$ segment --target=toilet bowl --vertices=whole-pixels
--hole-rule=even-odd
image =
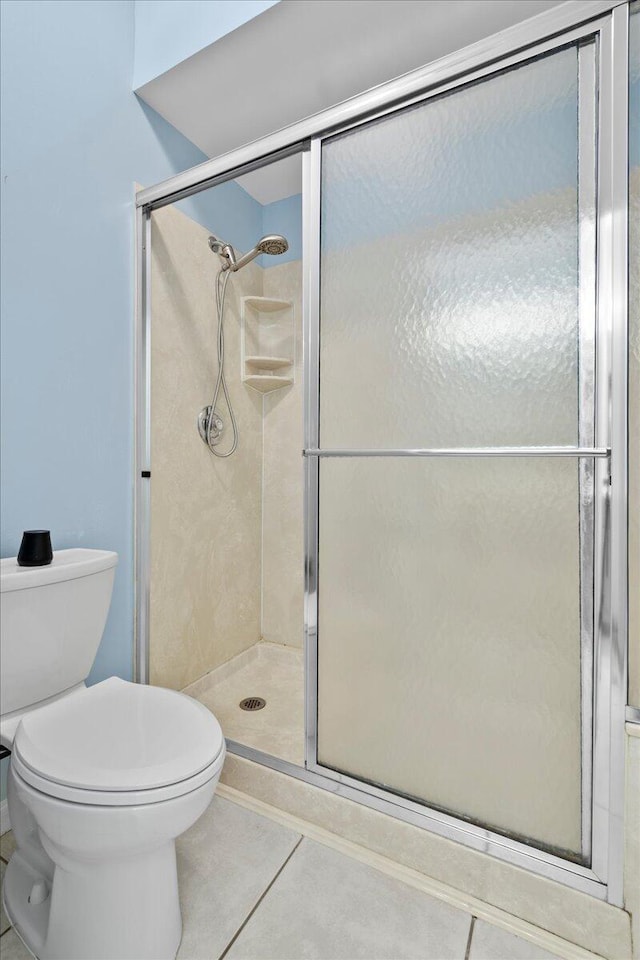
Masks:
[[[97,551],[62,551],[57,568],[16,579],[14,567],[2,560],[2,653],[7,652],[10,679],[1,679],[11,711],[0,716],[0,740],[12,750],[8,781],[8,805],[17,848],[7,867],[2,896],[7,915],[29,950],[40,960],[166,960],[175,957],[182,936],[174,840],[200,818],[213,797],[225,757],[225,742],[217,720],[202,704],[176,691],[133,683],[113,677],[87,688],[81,680],[87,663],[79,631],[85,628],[93,644],[98,620],[101,634],[109,603],[103,602],[105,589],[110,597],[115,555]],[[43,636],[50,642],[41,655],[53,664],[48,678],[37,675],[37,663],[26,673],[24,649]],[[110,572],[111,580],[101,586],[91,581]],[[43,586],[49,593],[36,592],[27,606],[26,595]],[[67,608],[71,598],[86,609]],[[59,636],[65,642],[55,650],[50,649]],[[34,690],[48,695],[34,701]],[[60,599],[59,586],[71,589]],[[93,623],[87,607],[98,611]],[[56,631],[64,610],[64,628]],[[24,644],[15,642],[21,632]]]
[[[76,960],[91,958],[174,958],[181,936],[174,840],[196,821],[212,800],[225,755],[224,739],[216,718],[199,703],[173,691],[139,685],[112,678],[25,715],[14,738],[9,780],[11,814],[20,805],[28,815],[14,824],[18,849],[7,869],[4,891],[5,911],[28,946],[41,960]],[[39,843],[52,868],[42,870],[43,857],[28,856]]]

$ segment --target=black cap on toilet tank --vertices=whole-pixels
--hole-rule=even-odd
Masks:
[[[28,530],[23,533],[21,545],[18,553],[17,560],[18,565],[31,567],[48,565],[52,562],[53,554],[50,534],[50,530]]]

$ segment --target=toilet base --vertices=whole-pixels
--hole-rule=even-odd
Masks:
[[[40,904],[28,903],[35,882],[42,882],[45,878],[31,867],[17,850],[12,856],[6,869],[2,892],[3,907],[11,924],[25,945],[36,958],[40,956],[48,925],[51,900],[49,896]]]
[[[187,793],[171,799],[142,805],[97,806],[67,802],[40,792],[24,781],[10,765],[8,788],[9,807],[17,848],[6,871],[3,894],[8,916],[28,949],[40,960],[174,960],[181,940],[182,925],[179,901],[175,840],[199,818],[212,800],[224,757],[222,752],[209,780]]]
[[[3,889],[3,901],[7,915],[26,947],[40,960],[111,960],[115,957],[134,957],[138,960],[173,960],[180,944],[182,928],[178,896],[175,846],[172,840],[143,858],[136,857],[134,870],[130,860],[100,866],[98,872],[87,864],[72,872],[58,867],[45,900],[40,903],[28,902],[35,885],[47,884],[45,878],[32,869],[17,850],[7,868]]]

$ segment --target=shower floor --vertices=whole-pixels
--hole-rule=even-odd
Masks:
[[[304,760],[304,677],[303,654],[301,650],[274,643],[260,642],[185,688],[184,692],[200,701],[216,715],[226,738],[302,766]],[[258,711],[243,711],[238,704],[246,697],[262,697],[267,705]]]

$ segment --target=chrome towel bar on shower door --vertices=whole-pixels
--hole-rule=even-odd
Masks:
[[[515,447],[426,448],[404,449],[324,449],[312,448],[303,450],[303,456],[308,457],[342,458],[359,457],[565,457],[588,458],[605,458],[610,456],[611,450],[605,447],[548,447]]]

